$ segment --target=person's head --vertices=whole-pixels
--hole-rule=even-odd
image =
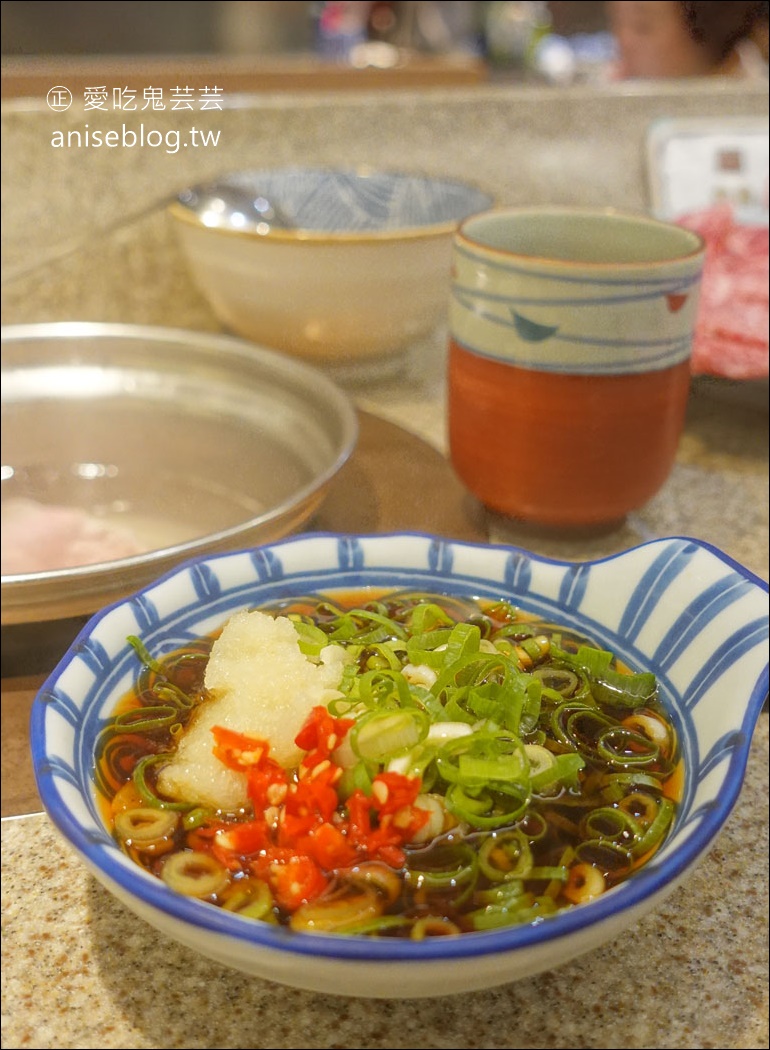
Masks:
[[[742,0],[691,2],[684,0],[612,0],[608,5],[609,22],[619,50],[619,77],[663,78],[697,76],[728,71],[738,43],[751,37],[758,25],[767,22],[768,3]]]

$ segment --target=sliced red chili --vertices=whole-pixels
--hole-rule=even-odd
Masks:
[[[215,754],[229,768],[246,775],[255,816],[252,821],[222,825],[211,841],[211,851],[230,868],[252,872],[269,883],[278,904],[288,912],[323,893],[334,870],[368,859],[377,859],[395,868],[402,867],[405,857],[403,846],[430,817],[427,812],[414,805],[421,788],[421,779],[384,771],[373,778],[371,795],[357,789],[346,799],[346,819],[340,819],[337,785],[343,771],[329,758],[354,721],[332,717],[324,707],[315,707],[296,739],[297,745],[306,751],[297,780],[290,780],[285,770],[270,758],[268,741],[221,727],[214,727]]]
[[[306,754],[302,761],[302,769],[310,769],[329,757],[342,741],[350,728],[354,725],[354,719],[335,718],[322,706],[316,706],[312,710],[302,728],[295,738],[295,742]]]
[[[298,845],[326,871],[331,871],[338,868],[352,865],[357,859],[357,850],[341,829],[329,822],[324,822],[317,825]]]
[[[224,826],[213,840],[212,850],[221,860],[223,855],[249,856],[258,853],[271,845],[268,824],[262,819]]]
[[[212,731],[215,741],[213,751],[216,757],[230,769],[247,775],[247,792],[257,814],[268,807],[281,805],[284,801],[288,781],[286,771],[274,760],[269,757],[269,743],[262,738],[234,731],[222,726],[213,726]]]
[[[321,894],[328,884],[327,879],[316,862],[306,855],[293,855],[287,859],[275,859],[270,862],[268,879],[278,905],[289,911],[293,911],[306,901],[312,900]]]
[[[413,805],[422,788],[420,778],[410,777],[394,772],[380,772],[373,778],[373,785],[372,798],[375,809],[382,814],[393,814],[404,807]]]
[[[211,730],[215,740],[215,745],[213,749],[215,756],[229,768],[241,772],[261,763],[269,754],[270,746],[268,741],[263,738],[231,730],[223,726],[216,725]]]

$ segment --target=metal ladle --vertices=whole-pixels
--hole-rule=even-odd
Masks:
[[[206,183],[183,190],[174,198],[180,205],[190,210],[207,227],[254,231],[264,235],[272,229],[290,229],[293,224],[279,207],[258,190],[244,187],[224,180]]]
[[[255,232],[265,236],[272,229],[291,229],[294,225],[280,208],[257,189],[247,188],[224,179],[216,179],[165,196],[140,209],[63,244],[32,263],[4,271],[0,283],[6,285],[30,275],[51,264],[66,258],[119,230],[127,228],[174,203],[188,209],[209,227]]]

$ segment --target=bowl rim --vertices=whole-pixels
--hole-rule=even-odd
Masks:
[[[724,779],[728,787],[706,806],[695,829],[658,863],[652,863],[597,899],[533,924],[418,941],[320,934],[300,936],[290,930],[243,918],[196,900],[179,896],[127,858],[105,830],[100,836],[83,827],[63,799],[54,780],[62,765],[55,756],[50,761],[45,750],[45,707],[56,698],[56,680],[83,647],[93,629],[114,610],[133,601],[142,603],[153,589],[192,572],[200,576],[207,564],[248,555],[258,558],[263,569],[271,554],[307,541],[337,540],[338,544],[398,541],[434,544],[441,550],[483,551],[490,549],[546,566],[584,571],[647,551],[663,555],[687,549],[704,552],[745,582],[768,594],[768,584],[717,547],[689,536],[672,536],[649,540],[627,549],[582,563],[539,555],[516,546],[453,540],[415,531],[372,534],[302,533],[254,548],[189,560],[124,600],[117,601],[93,616],[34,698],[30,720],[33,763],[39,792],[49,818],[98,878],[117,887],[146,908],[211,935],[222,935],[255,949],[275,949],[298,956],[367,962],[426,962],[508,955],[537,945],[550,944],[611,921],[616,915],[643,911],[657,898],[670,892],[707,851],[732,810],[743,786],[752,734],[768,692],[768,667],[766,661],[743,711],[739,728],[725,744],[731,747]],[[380,575],[400,571],[380,564],[370,570]],[[269,575],[252,582],[252,586],[271,581]],[[295,577],[314,571],[293,569]],[[441,572],[440,555],[434,575]],[[329,571],[341,574],[343,565]]]
[[[340,247],[351,245],[374,245],[440,239],[444,239],[456,231],[460,223],[473,216],[489,210],[494,204],[494,197],[477,185],[464,179],[433,175],[418,171],[411,172],[398,169],[374,168],[364,165],[342,168],[319,166],[305,168],[294,166],[271,169],[248,168],[223,174],[219,180],[248,175],[260,176],[301,174],[312,175],[345,175],[365,178],[374,175],[385,175],[398,180],[411,179],[464,189],[480,199],[469,212],[455,219],[388,229],[344,232],[302,227],[291,229],[270,227],[265,233],[250,229],[208,226],[177,197],[168,204],[167,211],[171,218],[190,228],[246,241],[290,245]],[[189,188],[195,190],[201,183]]]
[[[179,344],[217,351],[259,364],[269,376],[289,385],[293,376],[298,377],[309,389],[322,395],[339,420],[341,436],[339,450],[329,465],[278,505],[237,525],[168,547],[112,560],[40,572],[2,574],[3,606],[3,624],[17,606],[25,607],[21,588],[41,587],[45,582],[58,589],[75,587],[103,572],[130,572],[158,566],[155,571],[165,571],[164,564],[173,556],[178,566],[205,553],[204,548],[225,546],[245,528],[256,528],[281,519],[327,486],[353,454],[359,433],[358,415],[351,398],[333,379],[311,364],[234,335],[165,326],[104,322],[65,321],[10,325],[0,327],[0,346],[14,342],[31,342],[37,339],[64,340],[98,340],[102,338],[163,344]]]

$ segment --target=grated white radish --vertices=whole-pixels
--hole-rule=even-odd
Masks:
[[[159,773],[159,789],[169,797],[235,811],[247,801],[245,775],[226,768],[213,754],[212,726],[220,726],[266,739],[271,744],[270,756],[287,769],[297,764],[303,754],[293,741],[314,706],[325,705],[337,695],[343,667],[338,646],[323,651],[321,664],[313,663],[301,653],[295,627],[287,617],[272,617],[259,611],[241,611],[232,617],[213,646],[204,681],[213,698],[198,707],[171,762]]]

